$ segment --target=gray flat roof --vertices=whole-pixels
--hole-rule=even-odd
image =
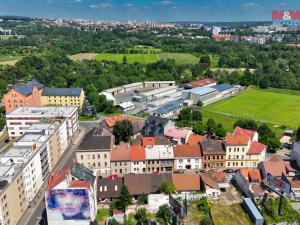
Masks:
[[[1,178],[6,175],[6,173],[14,166],[12,165],[0,165],[0,178]]]
[[[31,151],[31,147],[27,146],[14,146],[12,147],[5,152],[1,157],[9,157],[7,158],[14,157],[22,157],[26,155],[27,153]]]
[[[175,89],[177,89],[177,87],[175,86],[170,86],[166,87],[160,88],[146,92],[140,93],[140,95],[148,97],[146,96],[150,96],[164,92]]]
[[[25,133],[23,136],[22,135],[18,141],[19,142],[29,142],[36,141],[44,134],[40,133],[27,133],[29,132]]]
[[[20,116],[24,117],[29,116],[53,117],[58,116],[66,116],[71,115],[75,110],[76,112],[77,108],[76,106],[43,106],[41,107],[19,107],[15,109],[6,115],[9,119],[9,117]]]
[[[258,210],[257,207],[256,207],[251,199],[252,198],[244,198],[244,201],[247,205],[251,211],[251,212],[256,219],[260,219],[263,220],[263,218],[261,214]]]
[[[49,123],[34,123],[28,128],[27,129],[28,131],[33,130],[44,130],[49,128],[53,125]]]

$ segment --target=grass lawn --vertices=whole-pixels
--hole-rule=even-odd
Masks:
[[[211,214],[215,225],[251,225],[253,224],[250,219],[248,215],[245,212],[240,204],[225,205],[215,204],[211,204]]]
[[[5,55],[0,55],[0,65],[13,65],[23,57],[21,56]]]
[[[98,61],[105,61],[103,60],[111,61],[115,61],[122,64],[124,55],[126,55],[127,59],[127,62],[131,64],[136,62],[139,63],[143,64],[154,63],[158,61],[159,59],[157,54],[123,54],[105,53],[101,53],[97,55],[95,59]]]
[[[98,209],[96,217],[96,220],[99,222],[101,222],[101,224],[104,224],[106,220],[107,217],[109,217],[109,208],[100,208],[102,209]]]
[[[296,129],[300,124],[300,96],[295,94],[275,92],[278,89],[267,90],[269,91],[253,88],[249,88],[236,96],[207,106],[202,109],[203,114],[205,119],[210,118],[215,118],[217,122],[221,122],[225,128],[230,128],[231,130],[235,121],[242,118],[245,119],[252,119],[261,123],[266,123],[270,125],[274,128],[274,125],[285,125],[292,129]]]
[[[188,217],[189,218],[185,219],[186,224],[193,225],[199,225],[199,223],[203,216],[204,216],[203,213],[200,212],[197,206],[197,201],[191,201],[193,202],[189,202],[188,209]]]
[[[191,54],[185,53],[161,53],[160,52],[159,57],[161,60],[174,59],[177,65],[178,64],[197,64],[199,62],[199,58]]]

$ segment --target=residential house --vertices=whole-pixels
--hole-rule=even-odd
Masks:
[[[292,194],[291,195],[291,199],[295,201],[299,201],[300,199],[300,180],[292,180],[290,181]]]
[[[160,186],[162,182],[166,182],[167,183],[172,184],[172,174],[170,173],[164,173],[160,174],[126,174],[124,177],[124,185],[128,187],[129,192],[136,200],[139,196],[157,193],[159,192]]]
[[[111,201],[120,197],[122,186],[123,188],[123,179],[113,175],[106,178],[98,177],[97,180],[97,197],[98,201],[102,202],[105,201]]]
[[[82,111],[84,103],[85,97],[85,96],[84,92],[82,88],[44,88],[41,98],[42,105],[46,106],[50,105],[57,106],[77,106],[79,111]]]
[[[227,135],[225,140],[226,158],[226,167],[233,168],[252,167],[256,167],[258,163],[265,159],[266,150],[267,146],[257,141],[258,137],[258,132],[238,127],[236,127],[232,135]]]
[[[289,178],[293,178],[296,174],[296,172],[295,165],[290,161],[285,161],[280,159],[276,157],[272,157],[272,158],[263,161],[258,164],[258,168],[260,169],[262,176],[262,177],[264,180],[267,176],[267,174],[271,174],[272,176],[280,178],[284,175]]]
[[[144,136],[164,136],[165,129],[166,129],[171,126],[174,126],[175,124],[175,123],[167,119],[158,117],[156,116],[149,116],[145,122],[145,124],[142,130],[143,137]]]
[[[200,178],[199,174],[179,174],[173,173],[172,176],[172,182],[176,189],[176,193],[180,193],[195,192],[199,192],[200,190]]]
[[[256,200],[261,199],[264,197],[265,192],[261,185],[262,185],[262,180],[260,172],[260,170],[256,168],[242,168],[235,174],[234,178],[235,182],[244,195],[245,195],[249,198],[256,199]]]
[[[111,170],[111,174],[121,176],[119,177],[123,177],[126,173],[127,174],[131,172],[131,160],[130,162],[131,156],[131,148],[129,144],[123,143],[124,144],[117,145],[112,147],[110,153],[111,160],[110,163]]]
[[[146,173],[146,157],[145,150],[144,146],[137,145],[133,145],[132,147],[131,145],[130,162],[130,169],[131,173]]]
[[[169,172],[173,171],[173,162],[174,158],[173,147],[170,145],[156,145],[152,146],[148,145],[149,146],[145,146],[145,150],[147,163],[147,172]]]
[[[71,223],[75,225],[89,225],[91,220],[92,221],[95,219],[97,211],[96,178],[90,170],[78,163],[74,163],[55,174],[54,174],[49,178],[47,190],[45,192],[45,199],[47,214],[47,221],[49,225],[56,225],[58,224],[67,225]],[[78,212],[70,212],[69,206],[74,204],[74,202],[81,205],[76,205],[76,207],[80,207],[81,210]],[[57,210],[57,202],[61,202],[65,203],[60,205],[60,210]]]
[[[298,167],[300,168],[300,143],[298,142],[294,142],[290,158],[296,162]]]
[[[226,179],[226,174],[223,172],[209,172],[205,173],[201,173],[200,175],[206,195],[212,197],[216,197],[220,196],[222,191],[225,191],[228,187],[229,189],[229,182],[227,178]]]
[[[40,83],[35,80],[33,80],[21,85],[14,86],[12,90],[7,93],[3,95],[3,99],[5,106],[6,113],[13,111],[15,108],[25,106],[41,106],[41,97],[43,89],[44,86]]]
[[[106,175],[110,174],[110,149],[112,148],[113,140],[112,134],[108,131],[100,127],[96,127],[91,130],[84,138],[76,151],[76,156],[77,162],[92,170],[93,170],[94,174],[101,175]]]
[[[180,128],[173,126],[169,126],[171,127],[167,127],[164,131],[164,136],[170,139],[173,144],[183,144],[187,143],[189,137],[192,133],[192,130],[184,128]]]
[[[221,169],[225,168],[226,153],[224,150],[223,144],[222,141],[217,140],[207,139],[208,140],[203,140],[200,144],[203,157],[203,168],[206,169]]]
[[[174,170],[186,170],[184,169],[191,170],[197,170],[202,169],[202,153],[200,149],[200,145],[177,145],[173,148],[174,152]]]

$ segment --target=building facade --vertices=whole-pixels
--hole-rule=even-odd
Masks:
[[[44,88],[44,89],[41,96],[41,101],[43,106],[51,106],[49,105],[56,106],[77,106],[80,111],[82,110],[84,103],[85,96],[84,92],[82,88]]]
[[[34,80],[32,80],[22,85],[16,86],[10,91],[3,96],[4,103],[5,105],[6,113],[10,112],[16,108],[18,107],[39,106],[41,105],[41,96],[43,89],[43,85],[38,82]]]

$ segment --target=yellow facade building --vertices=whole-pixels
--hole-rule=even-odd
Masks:
[[[77,106],[81,112],[83,107],[85,96],[84,92],[82,88],[44,88],[42,95],[42,101],[41,101],[43,106],[49,105],[60,106]]]

